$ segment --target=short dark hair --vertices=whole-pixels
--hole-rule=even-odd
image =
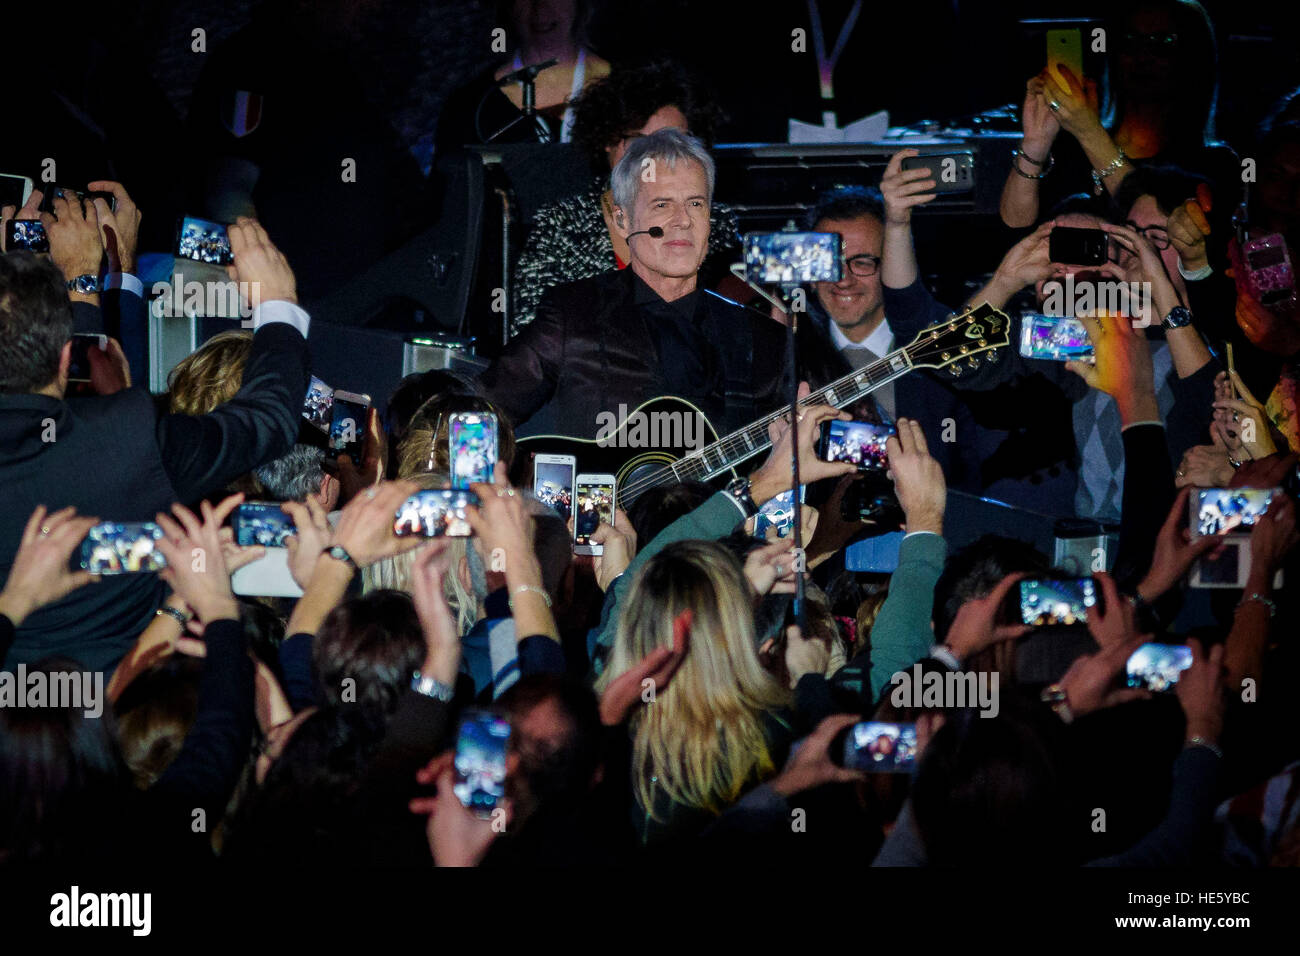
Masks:
[[[73,319],[65,282],[60,270],[50,261],[30,252],[15,252],[0,257],[0,391],[16,393],[33,392],[49,385],[57,378],[62,350],[73,334]]]
[[[935,586],[933,615],[934,631],[937,641],[943,642],[959,610],[969,600],[987,596],[1003,578],[1012,573],[1027,573],[1046,574],[1051,568],[1051,561],[1033,546],[1021,540],[988,533],[950,556]]]
[[[1144,195],[1153,196],[1162,214],[1169,215],[1185,201],[1195,197],[1197,186],[1209,181],[1205,178],[1171,165],[1137,167],[1122,181],[1114,197],[1115,206],[1122,217],[1127,217],[1135,203]]]
[[[884,222],[884,203],[881,191],[877,187],[857,186],[838,186],[822,192],[805,216],[805,229],[812,230],[818,222],[825,220],[844,221],[869,216]]]
[[[668,106],[676,106],[685,115],[689,133],[710,147],[724,115],[709,94],[682,66],[668,62],[658,62],[634,68],[616,68],[606,77],[588,86],[574,103],[573,140],[598,170],[607,163],[605,151],[629,132],[639,129],[659,110]]]
[[[423,632],[411,598],[402,591],[378,590],[347,600],[332,610],[320,627],[313,649],[313,668],[317,678],[317,693],[326,706],[344,706],[353,702],[377,714],[392,714],[400,697],[425,654]],[[343,680],[355,680],[354,695],[344,699]]]

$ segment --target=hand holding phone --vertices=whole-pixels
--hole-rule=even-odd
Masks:
[[[396,513],[393,529],[396,536],[451,537],[469,537],[473,534],[466,512],[467,506],[479,504],[480,499],[473,492],[459,489],[431,489],[420,491],[406,499]]]
[[[614,522],[615,476],[610,474],[582,473],[576,477],[573,524],[574,540],[574,553],[584,555],[603,555],[603,546],[590,540],[601,522],[612,526]]]
[[[453,791],[463,806],[482,818],[491,818],[494,811],[504,804],[506,792],[506,756],[511,727],[507,720],[491,711],[472,709],[465,711],[459,726],[454,764]]]
[[[1095,580],[1090,577],[1077,578],[1050,578],[1021,580],[1018,588],[1018,608],[1021,622],[1025,625],[1034,627],[1057,626],[1068,626],[1088,623],[1089,610],[1097,606],[1099,597]]]
[[[555,509],[566,522],[571,517],[573,492],[576,474],[576,459],[570,455],[537,454],[534,458],[534,478],[533,493],[544,504]]]
[[[1142,688],[1157,693],[1173,690],[1183,672],[1193,664],[1192,649],[1186,645],[1147,643],[1138,648],[1128,659],[1126,664],[1127,686],[1133,688]]]
[[[865,721],[853,725],[839,732],[831,745],[830,752],[833,762],[846,769],[877,773],[910,773],[915,765],[917,753],[917,736],[915,723],[895,723],[876,721]]]
[[[162,553],[157,549],[156,542],[163,537],[163,530],[153,522],[133,523],[106,522],[91,528],[81,546],[80,567],[93,574],[109,575],[156,572],[165,568],[167,563]]]
[[[1051,262],[1079,266],[1098,266],[1109,262],[1109,236],[1103,229],[1097,229],[1055,226],[1051,230],[1049,240],[1049,257]]]
[[[846,462],[854,465],[861,472],[873,471],[880,472],[888,469],[887,440],[897,435],[897,429],[893,426],[860,421],[831,420],[826,423],[822,430],[817,449],[817,455],[821,460],[831,462]]]

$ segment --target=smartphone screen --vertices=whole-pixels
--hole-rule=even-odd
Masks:
[[[394,532],[397,536],[451,537],[468,537],[473,534],[466,515],[466,506],[478,504],[480,499],[473,492],[457,489],[421,490],[406,500],[395,515]]]
[[[104,349],[107,345],[107,338],[104,334],[92,333],[75,333],[71,340],[71,345],[68,378],[68,382],[90,382],[90,371],[89,349],[94,348]]]
[[[1020,581],[1020,605],[1021,619],[1024,624],[1037,627],[1086,623],[1088,609],[1097,604],[1095,580],[1090,577],[1077,578],[1028,579]]]
[[[614,521],[614,504],[615,484],[613,475],[579,475],[576,484],[576,507],[574,513],[574,547],[589,549],[589,553],[598,554],[603,553],[603,546],[590,542],[590,535],[595,532],[600,522],[612,525]]]
[[[91,528],[81,546],[80,567],[95,574],[109,575],[160,571],[166,567],[165,557],[156,549],[156,541],[163,537],[162,529],[156,523],[123,523],[107,522]]]
[[[1104,230],[1059,226],[1055,226],[1049,234],[1049,256],[1051,262],[1072,265],[1103,265],[1109,260],[1109,236]]]
[[[1161,692],[1173,689],[1181,674],[1193,664],[1192,649],[1185,645],[1174,645],[1154,643],[1142,644],[1131,656],[1126,663],[1127,687],[1142,688],[1155,692]]]
[[[49,253],[49,242],[43,223],[39,220],[25,220],[13,219],[5,221],[5,248],[6,252],[27,251],[38,253]]]
[[[1090,361],[1094,355],[1094,349],[1086,329],[1077,318],[1065,316],[1051,316],[1026,312],[1021,314],[1021,332],[1020,353],[1023,357],[1053,361]]]
[[[795,501],[795,496],[792,490],[787,489],[766,502],[760,508],[755,518],[753,536],[766,541],[768,528],[775,528],[777,537],[782,538],[788,537],[793,532]],[[800,502],[804,501],[806,486],[801,484],[799,498]]]
[[[498,456],[497,421],[495,416],[489,413],[457,413],[450,416],[448,435],[453,488],[467,488],[474,483],[492,483],[494,476],[494,471]]]
[[[889,773],[910,773],[915,765],[917,746],[916,728],[914,724],[904,724],[872,721],[854,724],[844,735],[842,748],[838,748],[840,761],[845,768],[870,772]],[[838,749],[832,746],[832,755]]]
[[[226,225],[194,217],[187,216],[182,219],[178,229],[176,252],[177,256],[195,261],[220,265],[224,265],[234,262]]]
[[[334,396],[334,390],[320,379],[312,375],[308,390],[304,400],[303,415],[309,422],[323,431],[328,431],[332,420],[332,408]]]
[[[286,546],[286,539],[296,535],[296,528],[292,518],[282,510],[279,504],[272,502],[246,502],[237,507],[232,521],[235,541],[240,547],[257,546],[282,548]]]
[[[841,278],[841,239],[838,233],[777,233],[746,233],[744,240],[746,277],[750,282],[790,284],[827,281],[834,282]]]
[[[1232,489],[1200,489],[1191,504],[1194,509],[1191,522],[1194,536],[1215,535],[1224,535],[1247,532],[1267,511],[1273,496],[1279,489],[1236,488]]]
[[[454,764],[453,791],[463,805],[480,817],[489,818],[505,797],[507,746],[511,730],[509,722],[495,713],[472,709],[465,712],[459,726]]]
[[[534,494],[543,503],[553,508],[567,521],[572,511],[572,498],[575,476],[575,459],[571,456],[537,455],[534,459]]]
[[[346,454],[356,466],[360,465],[365,444],[367,414],[371,403],[370,396],[337,390],[333,394],[332,410],[328,444],[331,454]]]
[[[832,420],[825,423],[819,442],[818,455],[822,460],[834,462],[847,462],[855,465],[859,471],[885,471],[888,466],[886,445],[888,438],[897,434],[894,426],[855,421]]]

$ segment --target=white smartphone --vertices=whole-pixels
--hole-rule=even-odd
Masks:
[[[537,454],[534,458],[534,474],[533,491],[536,497],[545,504],[555,509],[566,522],[572,514],[572,501],[576,472],[576,458],[571,455],[559,455]]]
[[[577,475],[575,488],[574,525],[574,553],[580,555],[603,555],[603,545],[589,541],[601,521],[611,525],[614,521],[616,482],[615,475],[602,473],[584,473]]]
[[[34,186],[33,180],[29,177],[13,174],[0,174],[0,207],[13,205],[16,211],[25,205],[33,190]]]

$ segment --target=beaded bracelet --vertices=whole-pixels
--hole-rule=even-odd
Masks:
[[[1035,174],[1024,173],[1016,159],[1023,158],[1032,165],[1042,168],[1045,164],[1039,161],[1035,161],[1021,150],[1017,148],[1012,151],[1012,170],[1026,179],[1039,180],[1045,178],[1050,172],[1054,166],[1055,162],[1054,156],[1049,152],[1046,162],[1046,166],[1041,173]]]
[[[513,595],[517,595],[526,592],[534,592],[540,595],[545,602],[548,609],[552,607],[552,602],[550,597],[544,589],[540,587],[531,585],[522,585],[514,590]],[[508,606],[513,612],[514,608],[514,600],[512,595],[508,600]]]

